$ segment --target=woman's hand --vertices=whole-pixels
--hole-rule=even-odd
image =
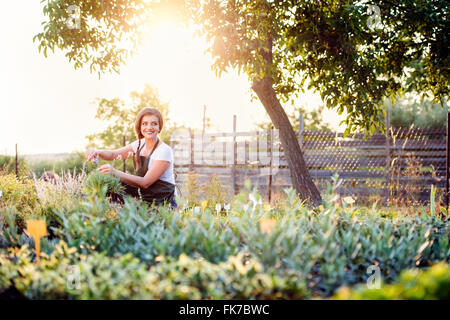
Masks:
[[[110,164],[104,164],[98,168],[98,171],[106,175],[111,174],[115,175],[116,171],[115,167],[114,169]]]
[[[85,157],[87,161],[89,161],[93,163],[98,162],[99,152],[98,150],[91,148],[89,148],[85,153]]]

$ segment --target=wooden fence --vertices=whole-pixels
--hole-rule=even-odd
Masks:
[[[429,199],[430,185],[435,184],[441,191],[445,186],[445,153],[446,149],[445,130],[389,129],[389,135],[375,134],[366,140],[362,134],[355,134],[344,138],[342,133],[319,131],[303,131],[302,121],[297,135],[308,169],[319,190],[323,191],[331,181],[331,177],[337,172],[343,182],[338,191],[341,195],[351,195],[361,199],[376,195],[386,200],[391,198],[412,197],[412,200],[425,201]],[[270,198],[271,193],[291,186],[290,173],[280,141],[277,130],[263,131],[237,132],[234,118],[234,131],[227,133],[194,133],[190,130],[184,135],[172,136],[171,143],[174,152],[177,181],[183,193],[183,185],[187,178],[189,171],[194,171],[200,183],[206,184],[211,174],[216,175],[224,186],[228,186],[230,192],[235,193],[242,188],[247,178]]]

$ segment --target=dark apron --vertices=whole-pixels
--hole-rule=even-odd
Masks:
[[[153,203],[157,205],[162,205],[165,201],[168,205],[174,201],[175,185],[166,181],[165,181],[159,179],[147,188],[142,188],[129,185],[121,181],[125,189],[125,193],[150,203]],[[148,157],[140,156],[140,160],[141,166],[139,170],[136,170],[136,153],[133,157],[133,163],[135,171],[135,175],[142,177],[144,177],[148,170],[148,166],[150,157],[155,149],[159,142],[158,138],[156,143]],[[140,150],[146,145],[144,144]]]

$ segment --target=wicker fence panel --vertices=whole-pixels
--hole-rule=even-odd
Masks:
[[[305,161],[311,176],[320,190],[324,190],[336,172],[343,181],[339,192],[343,195],[350,195],[361,198],[377,195],[387,198],[399,198],[409,196],[413,192],[415,201],[426,201],[429,197],[430,187],[432,183],[442,190],[445,184],[445,130],[399,129],[390,129],[389,135],[375,134],[368,138],[361,134],[354,134],[344,138],[342,133],[319,131],[302,131],[298,136]],[[236,184],[234,189],[237,193],[247,178],[265,193],[270,181],[274,190],[280,190],[285,187],[291,186],[289,169],[277,131],[254,131],[247,132],[195,134],[172,137],[171,145],[174,151],[177,181],[181,186],[186,181],[189,171],[195,170],[200,183],[207,183],[209,178],[214,173],[224,185]],[[233,166],[235,177],[231,176]]]

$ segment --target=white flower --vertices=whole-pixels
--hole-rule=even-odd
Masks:
[[[200,213],[200,209],[202,209],[198,206],[194,207],[194,208],[193,212],[197,214],[198,213]]]
[[[221,209],[221,204],[216,204],[215,209],[218,213]]]
[[[343,201],[349,204],[353,204],[355,201],[351,196],[347,196],[347,197],[342,198]]]

